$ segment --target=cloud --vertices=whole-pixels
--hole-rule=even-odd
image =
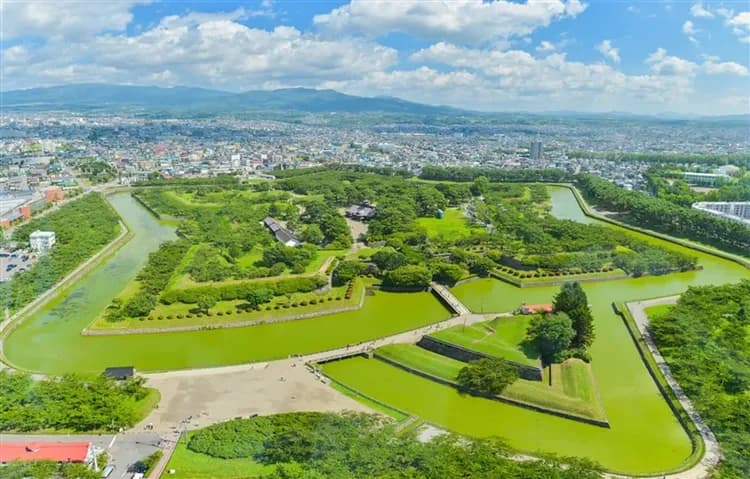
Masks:
[[[695,35],[700,31],[694,27],[693,21],[688,20],[683,23],[682,30],[688,37],[689,41],[695,45],[700,44]]]
[[[536,49],[536,51],[541,52],[552,52],[554,51],[558,48],[555,44],[548,41],[541,41],[539,46]]]
[[[484,43],[494,39],[526,35],[541,27],[548,26],[553,20],[580,15],[588,6],[578,0],[527,0],[524,4],[503,0],[487,2],[481,0],[453,0],[444,2],[416,0],[385,1],[381,0],[352,0],[349,4],[337,8],[326,14],[314,16],[314,23],[325,31],[338,34],[353,34],[377,37],[393,32],[402,32],[424,39],[438,39],[461,43]]]
[[[59,37],[70,39],[79,39],[105,31],[123,31],[133,18],[130,10],[134,5],[150,3],[150,0],[108,0],[103,2],[71,1],[10,1],[0,2],[0,16],[3,20],[3,28],[0,32],[0,38],[6,40],[24,36]]]
[[[719,62],[715,57],[709,59],[701,65],[704,73],[711,75],[727,74],[741,76],[748,76],[749,72],[747,67],[734,62]]]
[[[726,19],[731,19],[734,15],[734,11],[730,9],[724,7],[720,7],[716,9],[716,13],[720,16]]]
[[[526,52],[518,50],[502,51],[471,49],[444,43],[438,43],[414,53],[410,58],[412,60],[445,65],[475,73],[487,84],[506,93],[512,93],[516,96],[538,96],[538,101],[543,102],[545,97],[555,97],[567,95],[581,99],[587,95],[600,95],[620,93],[656,99],[670,92],[687,90],[688,79],[627,75],[605,64],[590,64],[568,61],[564,54],[555,53],[539,59]]]
[[[658,75],[673,76],[684,76],[689,77],[694,76],[699,68],[697,64],[681,58],[667,55],[666,49],[659,48],[649,56],[645,62],[650,65],[651,72]]]
[[[618,63],[621,61],[619,53],[619,49],[612,46],[611,41],[607,39],[596,45],[596,49],[603,55],[607,58],[616,63]]]
[[[691,7],[690,12],[693,17],[711,18],[715,15],[703,7],[701,3],[696,3]]]
[[[76,44],[67,42],[49,43],[33,52],[12,50],[13,61],[8,61],[8,48],[2,52],[6,62],[3,67],[4,89],[17,88],[33,84],[52,84],[69,82],[160,83],[210,86],[234,90],[262,88],[268,85],[313,86],[326,79],[347,79],[390,68],[398,60],[398,53],[393,49],[359,39],[326,40],[283,25],[270,31],[251,28],[236,22],[237,11],[225,14],[191,14],[165,17],[158,25],[138,35],[110,34],[100,35],[89,41]]]
[[[750,11],[744,11],[727,20],[727,24],[732,27],[733,33],[738,36],[741,42],[746,43],[750,43]]]

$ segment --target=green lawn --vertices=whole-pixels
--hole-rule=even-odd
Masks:
[[[449,208],[445,210],[445,214],[443,218],[417,218],[417,224],[425,228],[430,239],[442,238],[448,241],[455,241],[470,236],[472,232],[481,230],[482,228],[468,220],[460,209],[456,208]]]
[[[583,362],[575,359],[553,366],[551,382],[546,369],[544,381],[536,381],[518,380],[506,389],[501,396],[550,409],[596,419],[607,419],[598,397],[589,366]],[[398,363],[449,381],[455,381],[459,372],[467,364],[429,351],[412,344],[397,344],[378,348],[377,353]]]
[[[306,267],[303,273],[299,274],[292,274],[288,269],[278,276],[247,279],[243,278],[220,281],[197,282],[188,274],[184,272],[185,268],[189,263],[190,252],[186,256],[186,260],[176,269],[175,274],[171,279],[167,289],[183,289],[202,286],[219,286],[227,284],[232,284],[257,281],[266,281],[270,279],[297,276],[309,276],[317,273],[329,258],[346,254],[347,250],[319,250],[316,256]],[[238,259],[245,264],[251,264],[262,257],[262,251],[259,252],[255,249]]]
[[[386,358],[432,375],[441,378],[451,381],[455,381],[459,372],[466,364],[448,357],[437,354],[412,344],[395,344],[378,348],[376,352]]]
[[[346,286],[335,287],[326,293],[294,293],[289,296],[276,296],[268,303],[261,306],[261,310],[241,311],[237,309],[243,304],[244,300],[228,301],[219,301],[211,310],[212,316],[205,315],[197,317],[194,304],[176,303],[166,305],[159,303],[146,320],[135,318],[128,318],[121,321],[111,322],[100,316],[89,328],[93,330],[120,330],[146,328],[168,329],[174,327],[223,325],[247,321],[276,320],[290,318],[301,314],[322,313],[342,308],[359,305],[365,286],[365,281],[360,279],[355,282],[355,287],[351,298],[345,299]],[[318,303],[286,308],[280,306],[286,304],[308,302],[314,298]],[[180,314],[184,318],[176,318]],[[186,316],[193,315],[192,319]]]
[[[665,304],[663,305],[653,306],[645,309],[646,314],[650,318],[658,317],[663,315],[669,312],[674,306],[669,304]]]
[[[526,331],[531,320],[531,316],[515,316],[498,318],[486,323],[481,323],[469,326],[457,326],[432,334],[431,336],[444,341],[461,346],[468,349],[522,363],[537,366],[539,365],[538,353],[532,348],[524,345]]]
[[[236,262],[239,267],[244,268],[249,267],[254,265],[254,263],[262,259],[263,252],[262,248],[256,246],[251,250],[238,258],[237,258]]]
[[[191,451],[187,447],[188,435],[177,445],[173,455],[168,464],[166,470],[175,469],[175,474],[171,475],[165,474],[161,476],[177,479],[214,479],[218,478],[235,479],[253,479],[271,473],[276,466],[266,466],[249,459],[222,459]]]

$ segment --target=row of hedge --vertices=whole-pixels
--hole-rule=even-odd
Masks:
[[[245,282],[221,285],[204,286],[182,289],[176,289],[164,292],[160,298],[160,302],[167,305],[179,302],[187,304],[196,304],[200,297],[211,296],[220,301],[228,301],[241,300],[253,294],[254,290],[261,289],[268,290],[275,296],[282,296],[297,293],[311,292],[327,284],[327,279],[322,276],[311,276],[309,277],[298,277],[258,282]]]

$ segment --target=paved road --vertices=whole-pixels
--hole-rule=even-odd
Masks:
[[[115,468],[111,478],[129,477],[126,473],[133,464],[160,449],[160,436],[154,432],[127,432],[129,433],[114,435],[110,434],[96,435],[75,434],[71,435],[36,435],[14,434],[0,434],[0,442],[25,442],[38,441],[61,442],[90,442],[100,450],[108,452],[111,458],[110,462]]]
[[[669,479],[702,479],[708,477],[711,469],[717,465],[721,458],[718,441],[711,430],[693,406],[690,400],[672,375],[668,365],[660,353],[649,333],[648,329],[649,319],[645,311],[649,307],[662,305],[675,304],[679,298],[679,295],[655,299],[628,303],[626,305],[634,319],[641,335],[656,363],[684,409],[696,425],[703,439],[706,450],[705,455],[697,465],[690,469],[679,473],[663,476]]]

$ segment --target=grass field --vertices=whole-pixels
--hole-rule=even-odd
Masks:
[[[228,301],[220,301],[211,309],[212,315],[199,317],[194,314],[195,304],[175,303],[170,305],[158,304],[148,317],[152,319],[127,318],[121,321],[111,322],[100,316],[88,329],[95,330],[120,330],[146,328],[165,329],[188,326],[216,326],[248,321],[282,320],[303,314],[324,313],[338,309],[353,307],[359,304],[366,284],[364,280],[360,279],[355,282],[355,286],[351,298],[345,299],[346,286],[335,287],[326,293],[294,293],[288,296],[276,296],[268,303],[261,306],[261,310],[241,311],[237,309],[243,304],[244,300]],[[282,305],[299,304],[304,301],[309,303],[314,298],[318,303],[294,307],[281,307]],[[176,318],[177,314],[184,317]],[[187,318],[188,313],[193,317]]]
[[[520,379],[508,387],[500,396],[555,410],[600,420],[607,419],[598,397],[589,365],[576,359],[553,365],[551,381],[547,369],[543,381],[529,381]],[[398,363],[449,381],[455,381],[459,372],[467,364],[429,351],[414,345],[404,344],[386,346],[378,349],[377,353]]]
[[[539,365],[539,354],[531,347],[524,344],[527,329],[531,320],[531,316],[515,316],[509,318],[505,317],[499,318],[486,323],[481,323],[469,326],[457,326],[432,334],[432,337],[472,350],[518,362],[535,366]]]
[[[376,352],[384,357],[399,363],[432,375],[441,378],[451,381],[455,381],[458,374],[462,368],[467,364],[429,351],[412,344],[395,344],[378,348]]]
[[[662,316],[670,311],[673,307],[673,305],[666,304],[662,305],[654,306],[644,309],[646,313],[649,318],[659,317]]]
[[[456,208],[449,208],[445,210],[444,218],[417,218],[417,224],[425,228],[430,239],[442,238],[449,241],[453,241],[467,237],[471,235],[473,231],[480,231],[482,228],[468,220],[460,209]]]
[[[222,459],[191,451],[187,447],[189,432],[176,447],[174,453],[167,466],[166,470],[175,469],[175,474],[163,476],[178,479],[214,479],[218,478],[235,479],[249,479],[259,477],[272,472],[276,466],[266,466],[249,459]]]
[[[348,250],[319,250],[316,256],[305,268],[304,272],[300,274],[292,274],[288,269],[278,276],[249,279],[228,279],[224,281],[216,281],[198,282],[194,280],[189,274],[184,272],[185,268],[189,263],[190,252],[186,255],[186,259],[176,270],[174,275],[169,282],[168,289],[183,289],[202,286],[220,286],[226,284],[233,284],[252,281],[266,281],[270,279],[277,278],[312,275],[318,272],[329,258],[346,254]],[[259,258],[263,254],[253,250],[238,260],[246,264],[251,264]]]

